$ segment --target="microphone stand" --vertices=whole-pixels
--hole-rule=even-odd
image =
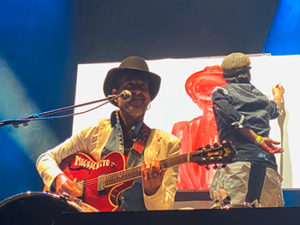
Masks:
[[[18,128],[20,124],[24,124],[22,125],[27,126],[30,121],[44,120],[47,119],[62,118],[60,117],[45,117],[45,116],[73,109],[79,107],[80,107],[105,101],[105,102],[95,108],[92,109],[88,111],[90,111],[106,104],[123,95],[123,93],[121,93],[117,95],[110,95],[106,98],[93,101],[84,103],[81,104],[68,106],[48,111],[40,113],[35,113],[31,115],[19,118],[12,119],[1,121],[0,122],[0,127],[3,126],[12,124],[14,128]],[[71,114],[67,116],[71,116],[75,114]]]

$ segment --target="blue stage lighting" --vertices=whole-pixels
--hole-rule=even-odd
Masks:
[[[264,47],[264,51],[273,55],[287,55],[300,54],[300,0],[281,0],[269,34]]]

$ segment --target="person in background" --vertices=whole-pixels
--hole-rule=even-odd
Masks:
[[[250,64],[250,60],[248,56],[239,52],[235,52],[225,57],[221,65],[224,78],[228,84],[215,89],[212,95],[213,107],[219,135],[220,141],[224,140],[231,141],[236,150],[236,154],[232,163],[225,168],[220,168],[216,174],[210,190],[210,196],[217,202],[229,198],[232,205],[244,205],[253,207],[257,206],[268,207],[279,207],[284,205],[281,185],[282,179],[277,171],[277,166],[274,154],[283,152],[283,148],[276,146],[280,143],[269,138],[270,128],[269,121],[278,117],[282,106],[284,91],[284,87],[280,84],[272,88],[272,91],[274,96],[273,101],[269,99],[251,83]]]
[[[56,193],[61,195],[65,193],[75,197],[82,196],[84,191],[79,189],[75,182],[64,173],[59,166],[62,161],[71,155],[80,152],[84,152],[99,161],[113,152],[118,152],[127,156],[126,168],[132,167],[141,166],[141,178],[136,179],[133,186],[127,189],[121,193],[118,199],[119,205],[123,210],[149,210],[170,209],[173,207],[176,190],[177,176],[177,166],[162,170],[160,167],[160,160],[178,155],[180,147],[180,140],[173,135],[157,129],[151,129],[143,122],[145,114],[149,104],[157,95],[160,87],[161,78],[156,74],[149,71],[147,63],[143,58],[135,56],[131,56],[124,59],[119,67],[111,69],[107,74],[105,79],[103,88],[105,96],[113,95],[117,95],[126,90],[132,94],[130,99],[117,98],[111,103],[119,108],[111,113],[110,119],[102,119],[95,125],[86,128],[77,134],[68,139],[58,146],[42,154],[37,161],[37,169],[43,180],[47,188]],[[101,211],[106,211],[106,209],[98,209]]]

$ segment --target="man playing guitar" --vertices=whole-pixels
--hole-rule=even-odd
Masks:
[[[181,141],[172,135],[157,129],[151,129],[143,122],[144,116],[149,104],[156,96],[159,90],[161,80],[159,76],[149,71],[147,64],[142,57],[130,56],[122,61],[119,67],[111,69],[106,76],[103,89],[106,96],[119,94],[125,91],[131,94],[131,98],[117,98],[110,102],[119,108],[112,113],[110,119],[101,119],[96,125],[88,127],[68,139],[58,146],[42,154],[37,161],[37,169],[48,189],[58,194],[66,194],[84,199],[93,199],[96,205],[100,198],[105,199],[106,203],[96,207],[99,211],[115,211],[121,208],[125,210],[148,210],[169,209],[173,208],[177,178],[177,166],[164,169],[160,169],[160,160],[178,155]],[[107,189],[102,188],[106,185],[101,185],[101,180],[104,175],[121,167],[122,169],[140,166],[140,178],[134,180],[133,184],[127,185],[121,183]],[[100,168],[104,171],[102,176],[97,175],[94,183],[89,180],[79,183],[77,177],[73,177],[66,173],[65,167],[70,172],[90,174],[91,169]],[[92,159],[76,158],[72,165],[64,160],[79,153],[83,153]],[[121,158],[114,162],[114,153],[120,153]],[[75,164],[81,167],[74,169]],[[95,186],[89,190],[89,185]],[[78,168],[82,170],[78,172]]]

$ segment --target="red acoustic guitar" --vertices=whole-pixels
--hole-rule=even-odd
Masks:
[[[121,210],[118,205],[118,197],[123,191],[130,188],[133,184],[135,179],[141,177],[141,166],[126,169],[127,158],[122,153],[114,152],[109,154],[100,161],[96,161],[89,156],[83,153],[78,153],[65,158],[59,166],[70,180],[75,180],[76,183],[82,190],[83,195],[81,197],[83,202],[101,211],[117,211]],[[200,148],[193,152],[175,156],[160,161],[161,169],[166,169],[182,163],[190,162],[194,162],[202,165],[206,165],[215,163],[229,163],[234,155],[235,152],[230,142],[226,142],[220,145],[208,146],[204,148]]]

